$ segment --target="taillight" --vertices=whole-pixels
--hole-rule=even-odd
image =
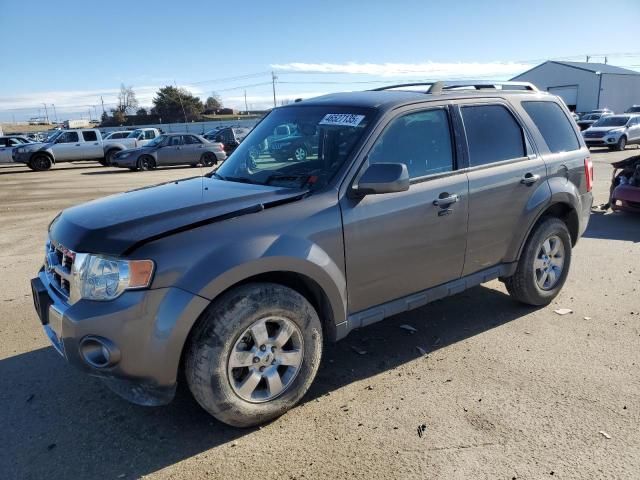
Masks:
[[[592,190],[594,178],[593,167],[592,161],[589,156],[584,159],[584,163],[586,182],[586,189],[588,193]]]

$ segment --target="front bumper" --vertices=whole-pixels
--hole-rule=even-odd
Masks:
[[[14,148],[14,151],[12,151],[12,158],[14,162],[27,164],[29,161],[31,157],[34,152],[30,151],[20,153],[16,153]]]
[[[141,405],[159,405],[169,403],[174,395],[181,353],[191,327],[210,301],[176,287],[146,290],[128,291],[113,301],[105,302],[81,300],[70,306],[49,284],[45,273],[43,269],[33,281],[34,305],[39,306],[44,331],[54,347],[70,364],[89,374],[104,378],[114,391],[127,400]],[[95,338],[106,340],[106,344],[117,350],[117,361],[107,366],[97,367],[88,362],[85,348],[86,340]]]
[[[110,166],[125,168],[137,167],[138,155],[129,155],[129,156],[122,158],[115,157],[112,161]]]

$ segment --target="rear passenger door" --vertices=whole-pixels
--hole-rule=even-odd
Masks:
[[[184,135],[184,146],[183,148],[184,158],[183,162],[185,163],[194,164],[199,163],[203,152],[204,145],[198,138],[193,135]]]
[[[83,157],[87,159],[93,159],[100,158],[104,156],[104,152],[101,144],[98,138],[97,132],[93,130],[83,130],[81,134],[84,142],[82,147],[83,153]]]
[[[533,150],[529,137],[523,128],[522,123],[509,105],[498,100],[488,103],[464,102],[459,107],[466,137],[468,160],[469,198],[469,218],[466,255],[463,274],[468,275],[504,262],[513,261],[512,245],[522,224],[523,216],[541,199],[548,200],[548,187],[546,183],[546,167],[542,158]],[[539,189],[547,190],[540,195]]]
[[[409,191],[353,198],[346,194],[340,201],[343,219],[349,310],[353,313],[459,278],[463,267],[466,239],[468,199],[466,174],[457,169],[457,152],[450,113],[448,107],[424,108],[417,110],[413,107],[398,113],[384,128],[368,148],[368,153],[358,175],[362,173],[368,164],[379,162],[406,163],[411,179]]]

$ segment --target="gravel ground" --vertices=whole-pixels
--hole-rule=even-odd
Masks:
[[[563,479],[640,478],[640,217],[621,213],[593,214],[588,231],[576,247],[571,272],[563,292],[549,308],[536,309],[522,306],[509,299],[501,283],[495,281],[365,329],[326,349],[322,370],[301,406],[261,429],[235,430],[208,417],[183,390],[169,407],[148,408],[131,405],[112,394],[98,379],[85,376],[66,365],[49,346],[33,310],[28,283],[41,264],[46,227],[58,210],[110,193],[201,173],[191,168],[134,173],[88,163],[57,166],[50,172],[33,173],[22,167],[0,167],[0,478],[221,478],[306,479],[329,478]],[[607,200],[611,161],[639,153],[632,149],[620,153],[594,152],[596,204]],[[562,316],[553,312],[558,308],[571,308],[574,313]],[[399,326],[408,323],[418,330],[412,335]]]

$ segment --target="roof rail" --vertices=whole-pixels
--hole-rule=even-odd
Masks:
[[[540,91],[530,82],[507,81],[467,80],[465,81],[440,81],[433,83],[428,93],[435,94],[442,93],[443,91],[458,88],[465,88],[469,87],[474,88],[477,90],[484,89],[497,89],[497,87],[521,87],[519,88],[501,88],[504,90],[526,90],[534,92]]]
[[[473,88],[477,90],[486,89],[498,89],[499,86],[504,90],[525,90],[535,92],[540,91],[531,82],[505,81],[470,80],[462,81],[445,81],[425,82],[398,84],[381,87],[373,89],[372,91],[383,91],[398,88],[420,86],[425,86],[429,88],[423,93],[435,94],[439,94],[446,90],[461,88]],[[521,87],[519,88],[503,88],[505,87]]]

